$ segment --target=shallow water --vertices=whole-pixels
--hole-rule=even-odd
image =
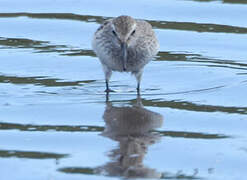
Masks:
[[[246,179],[247,155],[247,138],[246,134],[247,120],[247,105],[246,101],[247,83],[247,13],[247,5],[246,1],[227,0],[223,1],[217,0],[166,0],[143,1],[83,0],[60,1],[44,0],[31,1],[27,0],[17,1],[1,0],[0,5],[0,165],[0,179],[48,179],[123,179],[127,178],[174,179]],[[137,97],[135,90],[136,83],[134,78],[127,74],[114,73],[110,85],[116,92],[107,97],[104,92],[105,85],[100,63],[91,48],[91,39],[94,32],[104,20],[121,14],[126,14],[147,20],[152,24],[160,42],[160,51],[155,60],[146,66],[142,83],[141,97]]]

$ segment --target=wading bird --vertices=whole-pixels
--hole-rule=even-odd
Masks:
[[[107,93],[112,91],[109,87],[109,81],[113,71],[126,72],[130,72],[136,77],[137,83],[137,89],[138,95],[140,92],[140,84],[144,66],[158,53],[159,44],[151,25],[147,22],[143,20],[137,20],[129,16],[120,16],[115,18],[107,20],[99,27],[95,33],[93,38],[92,45],[94,51],[100,60],[103,67],[104,75],[105,73],[106,91]]]

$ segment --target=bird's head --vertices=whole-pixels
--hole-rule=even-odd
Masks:
[[[120,16],[114,19],[113,18],[112,28],[112,32],[116,37],[119,41],[121,43],[128,43],[128,42],[135,33],[136,29],[136,20],[129,16]]]
[[[123,59],[124,63],[124,65],[123,69],[126,70],[127,52],[127,50],[129,43],[134,35],[135,35],[136,29],[136,20],[129,16],[120,16],[114,19],[113,18],[112,28],[112,32],[117,41],[120,45]]]

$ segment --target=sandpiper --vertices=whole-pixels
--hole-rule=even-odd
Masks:
[[[138,20],[133,18],[129,16],[120,16],[115,18],[107,20],[99,27],[95,33],[93,38],[92,45],[94,51],[100,60],[105,74],[106,90],[107,93],[112,91],[109,87],[109,81],[113,71],[126,72],[130,72],[136,77],[137,83],[137,89],[138,95],[140,92],[140,83],[143,71],[144,66],[158,53],[159,44],[151,25],[147,22],[143,20]]]

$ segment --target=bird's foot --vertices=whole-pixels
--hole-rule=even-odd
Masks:
[[[109,88],[105,90],[106,93],[115,92],[115,91]]]

